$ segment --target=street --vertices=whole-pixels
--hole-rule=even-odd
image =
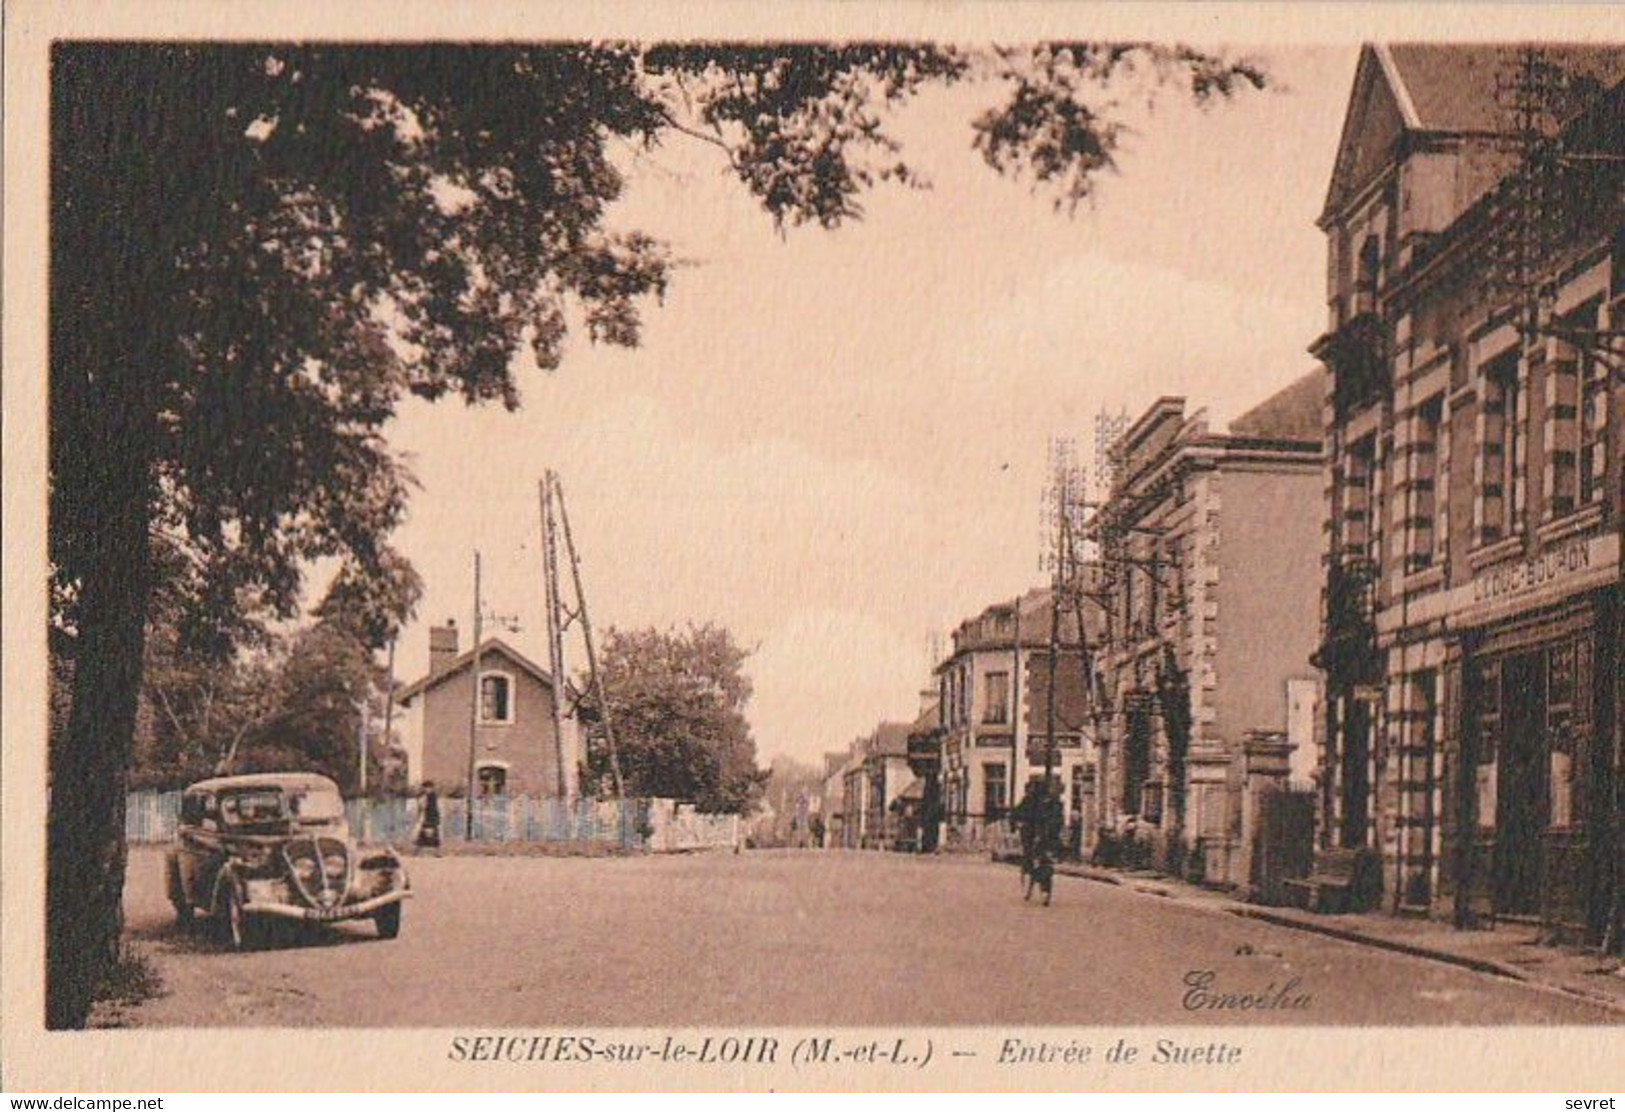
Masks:
[[[255,953],[231,954],[205,931],[179,929],[163,895],[160,850],[143,847],[132,851],[126,897],[127,930],[164,979],[167,990],[126,1017],[137,1026],[491,1026],[1319,1024],[1558,1024],[1619,1022],[1617,1016],[1587,1003],[1454,967],[1180,905],[1090,881],[1058,877],[1053,907],[1022,903],[1016,871],[978,858],[917,858],[885,853],[786,851],[613,858],[445,857],[410,861],[413,890],[399,940],[378,941],[370,923],[302,934]],[[1270,1003],[1245,1010],[1186,1006],[1195,983],[1198,1001],[1246,993]]]

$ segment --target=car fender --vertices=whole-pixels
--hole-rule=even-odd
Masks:
[[[393,847],[388,845],[369,850],[364,854],[357,854],[355,868],[357,873],[369,873],[377,869],[387,867],[395,872],[397,878],[392,890],[409,891],[411,887],[409,875],[403,858]]]

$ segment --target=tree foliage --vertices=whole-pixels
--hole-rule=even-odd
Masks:
[[[252,723],[241,735],[231,772],[298,770],[316,772],[334,779],[347,795],[359,789],[359,761],[364,705],[370,715],[382,677],[367,646],[342,625],[331,622],[319,622],[293,635],[271,685],[270,714]],[[376,775],[375,758],[368,772]]]
[[[154,591],[183,586],[182,641],[219,659],[268,620],[293,616],[311,560],[338,560],[352,584],[406,586],[384,540],[403,515],[412,478],[383,435],[404,396],[520,404],[515,358],[524,349],[547,371],[559,367],[572,319],[594,343],[636,344],[643,302],[665,291],[669,251],[644,233],[608,231],[604,217],[625,187],[611,145],[650,146],[678,132],[710,141],[777,223],[833,226],[861,214],[860,194],[877,181],[917,181],[884,125],[884,112],[929,85],[979,78],[1003,84],[1011,104],[978,123],[988,161],[1080,197],[1117,142],[1110,102],[1085,104],[1138,59],[1164,84],[1181,75],[1199,100],[1262,81],[1256,69],[1159,46],[1037,48],[981,54],[926,45],[352,44],[58,43],[51,54],[50,556],[54,623],[73,662],[69,720],[52,750],[48,869],[48,1024],[81,1026],[95,977],[115,956],[123,869],[122,819]],[[382,606],[352,630],[374,645],[402,609]]]
[[[337,625],[358,642],[372,650],[382,650],[394,642],[401,629],[413,616],[423,592],[422,578],[406,558],[392,549],[380,546],[377,559],[370,568],[352,564],[340,569],[315,612],[319,618]]]
[[[742,667],[748,655],[724,628],[706,624],[679,631],[609,629],[600,663],[625,790],[631,795],[668,797],[694,802],[702,811],[750,812],[768,776],[756,766],[756,747],[744,712],[752,689]],[[588,779],[602,786],[610,773],[607,746],[600,741],[589,744]]]

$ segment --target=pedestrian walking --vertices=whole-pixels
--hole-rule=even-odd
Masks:
[[[1025,894],[1030,890],[1030,879],[1034,863],[1034,841],[1036,830],[1034,819],[1038,811],[1038,782],[1029,780],[1022,798],[1009,814],[1020,838],[1021,852],[1021,883]]]
[[[419,824],[415,841],[419,851],[431,850],[438,851],[441,845],[441,818],[438,797],[433,781],[426,781],[423,786],[423,793],[420,799]]]
[[[1058,783],[1051,778],[1043,781],[1030,782],[1028,790],[1017,810],[1020,814],[1023,853],[1024,900],[1030,900],[1035,888],[1042,894],[1044,906],[1052,902],[1055,859],[1059,853],[1063,828],[1063,812]]]

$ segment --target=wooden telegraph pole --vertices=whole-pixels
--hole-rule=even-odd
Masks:
[[[481,594],[481,558],[477,549],[474,553],[474,611],[472,660],[471,665],[471,697],[469,727],[467,786],[465,793],[465,837],[471,841],[474,833],[474,810],[477,787],[477,748],[481,693],[480,688],[480,669],[483,608]]]
[[[560,797],[566,793],[567,785],[563,753],[564,719],[563,698],[566,670],[564,633],[579,620],[588,667],[588,685],[605,743],[616,798],[624,797],[624,785],[617,751],[612,711],[607,698],[586,602],[580,567],[559,475],[549,469],[539,483],[542,523],[546,603],[548,612],[550,661],[555,681],[554,715],[560,755],[558,774]],[[569,565],[570,583],[574,601],[573,608],[565,604],[560,547]]]

